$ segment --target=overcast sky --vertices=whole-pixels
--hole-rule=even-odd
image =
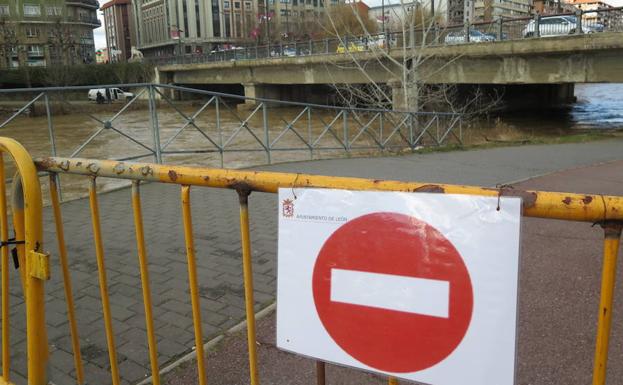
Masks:
[[[94,30],[94,34],[95,44],[96,49],[104,48],[106,47],[106,43],[104,31],[104,22],[103,17],[100,11],[98,11],[98,18],[102,21],[102,26]],[[613,6],[623,6],[623,0],[601,0]],[[364,2],[370,6],[382,5],[382,0],[369,0]],[[386,4],[395,3],[400,3],[399,1],[393,0],[386,0]],[[101,1],[101,6],[107,1]]]

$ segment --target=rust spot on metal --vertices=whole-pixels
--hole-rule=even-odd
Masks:
[[[601,222],[599,222],[604,231],[605,238],[618,239],[620,238],[623,228],[623,221],[610,220]]]
[[[204,176],[203,179],[206,183],[207,182],[210,180],[210,177],[208,176]]]
[[[382,180],[378,179],[374,179],[373,182],[374,184],[378,184],[382,182]]]
[[[124,163],[120,162],[121,163],[117,163],[113,169],[113,173],[114,172],[118,175],[119,175],[125,172],[125,167]]]
[[[239,197],[239,201],[241,205],[248,205],[248,197],[253,190],[253,186],[247,182],[239,181],[234,181],[228,186],[237,191]]]
[[[76,163],[77,168],[78,167],[82,165],[82,162],[80,161]]]
[[[95,163],[91,163],[87,166],[87,170],[92,173],[95,174],[100,170],[100,167]]]
[[[173,170],[169,170],[168,175],[171,181],[175,182],[176,181],[178,176],[176,172]]]
[[[153,170],[152,168],[148,166],[145,166],[141,168],[140,171],[143,176],[146,176],[153,175]]]
[[[590,196],[585,196],[582,200],[582,202],[586,205],[590,204],[592,202],[593,198]]]
[[[566,198],[562,200],[562,204],[563,202],[566,206],[567,205],[571,204],[572,200],[571,197],[564,197]]]
[[[445,189],[442,187],[438,185],[429,184],[420,187],[413,190],[415,192],[421,192],[440,193],[445,193]]]
[[[485,190],[491,191],[495,191],[500,196],[514,197],[518,197],[522,198],[522,206],[525,208],[531,208],[535,206],[538,197],[538,193],[533,191],[528,191],[518,190],[506,188],[482,188]]]
[[[52,158],[46,157],[47,158],[43,158],[37,162],[37,168],[40,170],[47,170],[53,167],[55,164],[54,160]]]

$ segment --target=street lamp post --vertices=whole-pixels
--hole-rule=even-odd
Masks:
[[[386,41],[387,40],[385,32],[385,9],[384,4],[385,6],[385,0],[382,0],[382,27],[383,37]]]

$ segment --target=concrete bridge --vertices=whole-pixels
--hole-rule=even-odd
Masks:
[[[485,85],[508,88],[514,91],[525,91],[524,86],[530,86],[531,95],[540,95],[539,102],[547,101],[551,103],[566,102],[573,98],[573,84],[581,83],[623,82],[623,34],[618,32],[606,32],[541,38],[426,47],[417,53],[427,59],[418,68],[418,77],[428,84],[444,84]],[[359,84],[371,82],[392,84],[400,79],[402,72],[396,64],[382,54],[370,51],[342,54],[332,54],[207,63],[162,65],[158,67],[160,82],[193,85],[217,85],[234,84],[243,85],[245,96],[285,99],[309,100],[314,92],[301,91],[301,86],[314,86],[338,83]],[[390,51],[391,58],[402,61],[409,53],[401,47]],[[353,64],[356,59],[365,69],[365,74]]]

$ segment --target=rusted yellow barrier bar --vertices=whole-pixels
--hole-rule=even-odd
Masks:
[[[623,197],[518,190],[510,188],[489,188],[444,184],[434,184],[314,175],[252,171],[244,171],[137,163],[87,159],[51,157],[35,161],[40,170],[127,179],[132,179],[190,185],[237,189],[274,193],[281,187],[310,187],[386,191],[427,192],[489,196],[517,196],[523,198],[523,212],[524,216],[569,220],[595,222],[607,220],[623,220]]]

